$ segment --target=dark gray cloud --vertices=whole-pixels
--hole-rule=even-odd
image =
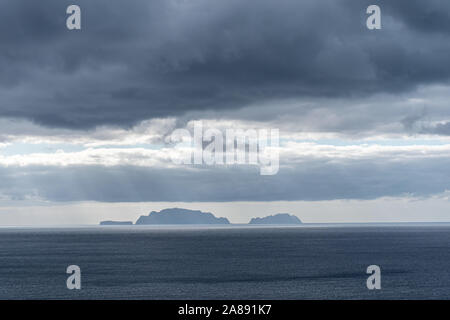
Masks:
[[[423,127],[421,129],[421,133],[432,134],[446,136],[450,136],[450,122],[446,122],[444,123],[439,123],[433,126],[429,126]]]
[[[36,197],[51,201],[89,201],[116,202],[155,201],[262,201],[295,200],[371,199],[387,196],[403,196],[408,195],[422,197],[438,194],[450,189],[450,159],[442,158],[431,158],[426,160],[382,161],[370,160],[350,161],[346,163],[323,161],[308,162],[296,167],[284,168],[275,176],[260,176],[258,169],[225,167],[200,169],[196,171],[180,169],[155,169],[136,167],[106,167],[90,166],[58,168],[52,167],[0,168],[0,196],[18,200]]]
[[[142,119],[180,115],[191,110],[229,110],[274,99],[314,97],[363,97],[376,93],[409,91],[419,85],[447,82],[450,76],[450,32],[449,23],[450,1],[404,1],[298,0],[218,1],[205,0],[179,1],[160,0],[144,1],[137,0],[119,1],[103,0],[49,1],[3,0],[0,4],[0,116],[26,118],[47,126],[78,128],[88,128],[103,124],[128,126]],[[82,31],[65,30],[65,9],[71,3],[80,4],[83,13]],[[383,29],[379,31],[367,31],[365,24],[367,5],[376,3],[382,7]]]

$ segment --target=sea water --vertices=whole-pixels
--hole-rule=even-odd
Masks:
[[[135,226],[60,228],[0,228],[0,299],[450,299],[450,224],[427,224],[423,225],[304,225],[297,227],[202,226],[178,227]],[[369,276],[366,272],[368,265],[378,265],[381,269],[381,290],[367,290],[366,281]],[[69,290],[66,285],[68,265],[78,265],[81,271],[81,290]]]

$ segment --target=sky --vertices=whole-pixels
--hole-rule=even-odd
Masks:
[[[169,207],[199,209],[229,218],[232,222],[245,223],[252,217],[284,212],[295,214],[305,222],[450,221],[450,107],[450,2],[442,0],[353,1],[349,0],[151,0],[71,0],[1,0],[0,5],[0,225],[86,224],[108,219],[135,220],[139,215]],[[279,130],[279,169],[276,175],[261,175],[258,167],[251,165],[200,165],[176,164],[172,159],[184,154],[186,148],[167,140],[177,128],[191,131],[198,120],[206,127],[224,132],[228,129]],[[71,3],[81,7],[81,30],[68,30],[66,9]],[[370,30],[366,27],[367,7],[374,4],[381,8],[381,30]]]

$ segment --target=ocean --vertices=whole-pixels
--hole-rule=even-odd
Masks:
[[[205,226],[175,227],[136,226],[56,228],[0,228],[0,299],[450,299],[450,224],[360,225],[305,225],[296,227],[224,226],[217,227]],[[81,270],[81,290],[68,290],[66,286],[66,267],[77,264]],[[368,265],[378,265],[381,269],[381,290],[368,290],[366,286]]]

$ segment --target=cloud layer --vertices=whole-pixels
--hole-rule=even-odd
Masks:
[[[308,200],[312,201],[342,199],[373,199],[386,196],[403,196],[426,197],[450,190],[450,173],[447,168],[450,164],[450,145],[385,146],[379,145],[339,146],[289,142],[280,148],[281,166],[279,173],[274,176],[259,176],[259,167],[246,165],[234,166],[204,166],[174,165],[170,159],[173,153],[180,152],[175,149],[148,150],[142,149],[90,149],[79,152],[18,155],[0,158],[0,194],[2,198],[16,200],[37,199],[49,201],[143,202],[150,201],[249,201]]]
[[[344,0],[226,0],[151,0],[97,0],[55,1],[1,0],[0,6],[0,200],[90,201],[111,202],[171,201],[251,201],[365,199],[408,196],[427,197],[450,190],[450,107],[450,2],[435,0],[360,1]],[[276,176],[259,176],[259,168],[246,166],[178,166],[169,159],[182,151],[165,142],[165,138],[176,128],[190,127],[195,119],[202,119],[214,128],[252,128],[281,129],[280,170]],[[75,3],[82,8],[82,31],[68,31],[65,27],[66,7]],[[371,31],[366,28],[366,7],[376,3],[382,8],[382,30]]]
[[[374,33],[365,28],[365,8],[373,2],[344,0],[298,1],[291,0],[227,1],[194,0],[190,1],[166,0],[140,1],[75,1],[82,8],[83,29],[76,33],[65,29],[65,9],[72,1],[45,1],[4,0],[0,5],[0,41],[2,48],[0,55],[0,117],[24,118],[49,127],[86,128],[108,124],[126,127],[144,119],[182,115],[189,111],[202,110],[224,111],[286,99],[342,98],[367,97],[374,94],[408,92],[419,86],[448,82],[450,75],[449,3],[441,1],[375,1],[382,7],[383,29]],[[335,106],[328,106],[328,112],[337,113]],[[448,132],[440,127],[435,132]]]

